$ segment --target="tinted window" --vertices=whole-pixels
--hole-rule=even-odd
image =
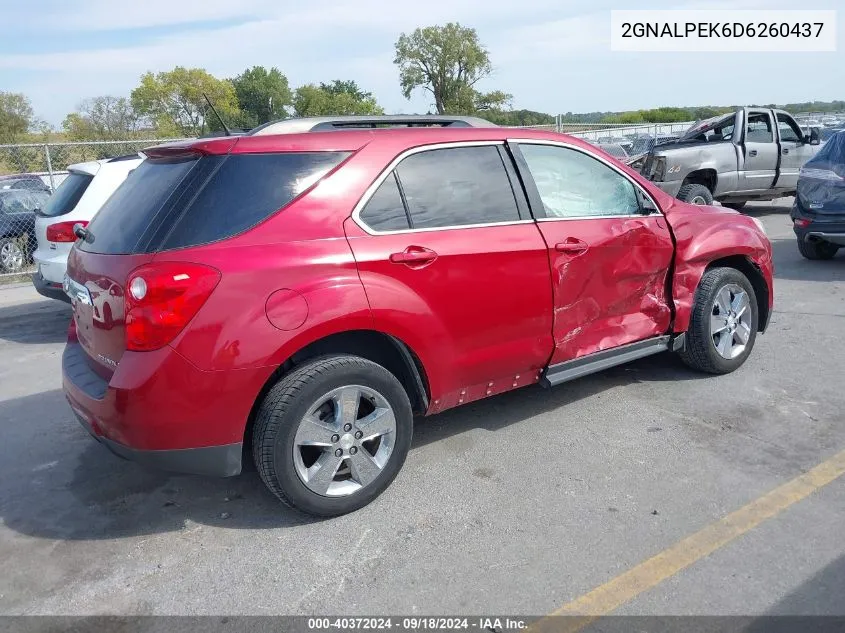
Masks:
[[[132,172],[105,203],[94,217],[88,227],[94,241],[80,243],[79,248],[91,252],[113,254],[134,252],[141,238],[159,212],[185,177],[199,161],[194,159],[176,160],[146,159]]]
[[[773,142],[774,138],[772,129],[771,120],[768,113],[753,113],[748,116],[747,135],[748,142]]]
[[[519,145],[536,185],[547,216],[560,218],[617,215],[630,215],[638,213],[639,205],[634,186],[628,179],[598,160],[580,151],[556,146],[527,144]]]
[[[343,160],[349,154],[337,152],[315,152],[242,155],[233,155],[227,158],[183,213],[163,245],[164,249],[207,243],[235,235],[255,225],[285,206]]]
[[[782,141],[788,141],[801,142],[802,138],[800,131],[790,117],[782,113],[778,113],[777,118],[780,137]]]
[[[518,220],[519,216],[514,195],[497,147],[493,145],[432,150],[415,154],[403,160],[396,169],[403,188],[411,217],[412,228],[426,228],[480,224]]]
[[[391,173],[379,187],[370,199],[360,214],[360,219],[371,228],[378,231],[404,230],[409,228],[409,222],[396,181],[395,175]]]
[[[74,209],[93,178],[93,176],[79,173],[70,173],[61,183],[45,205],[41,210],[42,214],[49,217],[54,217],[63,215],[68,213]]]

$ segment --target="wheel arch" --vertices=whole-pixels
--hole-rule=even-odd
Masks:
[[[687,174],[682,182],[682,186],[690,184],[699,184],[708,188],[711,193],[715,192],[718,180],[718,175],[716,170],[712,168],[701,168],[693,171]]]
[[[676,276],[673,294],[674,294],[676,311],[674,329],[676,333],[685,332],[688,328],[690,315],[695,295],[701,279],[708,270],[721,267],[732,268],[742,273],[749,281],[754,289],[758,312],[758,332],[764,332],[769,323],[770,315],[770,289],[763,272],[750,256],[743,254],[736,254],[712,258],[695,266],[687,267],[680,276]]]
[[[259,408],[266,395],[282,376],[311,359],[321,356],[337,354],[347,354],[365,358],[384,367],[398,379],[408,395],[413,413],[421,415],[427,411],[430,399],[430,387],[425,369],[417,354],[405,342],[394,336],[375,330],[358,329],[338,332],[326,335],[311,342],[294,352],[272,372],[260,390],[251,408],[244,432],[244,446],[251,445],[252,428]]]
[[[769,287],[761,270],[751,259],[742,255],[735,255],[714,260],[707,265],[704,272],[713,268],[722,267],[734,268],[743,274],[750,282],[754,290],[758,308],[758,331],[763,333],[769,321]]]

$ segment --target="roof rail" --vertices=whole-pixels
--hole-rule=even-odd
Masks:
[[[371,129],[389,127],[498,127],[493,123],[481,118],[469,116],[435,115],[374,115],[372,116],[335,116],[294,118],[266,123],[249,131],[246,136],[344,130],[353,129]]]

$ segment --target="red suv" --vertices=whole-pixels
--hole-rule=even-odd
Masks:
[[[348,512],[371,502],[396,477],[410,447],[414,414],[427,415],[534,383],[550,386],[647,355],[673,349],[693,368],[712,373],[732,372],[744,362],[769,320],[773,300],[771,245],[758,221],[724,208],[688,205],[664,194],[631,169],[581,140],[549,132],[498,127],[473,119],[428,117],[294,120],[268,125],[249,134],[155,147],[79,236],[69,258],[65,287],[75,312],[63,358],[64,390],[81,423],[115,454],[170,470],[228,477],[240,473],[245,448],[250,450],[262,480],[279,499],[309,513],[328,516]]]

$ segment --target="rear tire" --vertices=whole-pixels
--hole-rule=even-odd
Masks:
[[[834,257],[839,249],[839,245],[821,241],[809,241],[800,237],[796,241],[799,251],[804,258],[811,260],[828,260]]]
[[[726,207],[737,211],[741,211],[746,205],[745,201],[740,202],[725,202],[721,203],[723,207]]]
[[[688,184],[681,187],[676,197],[678,199],[691,204],[704,205],[713,205],[713,197],[711,192],[706,186],[699,184]]]
[[[372,501],[388,487],[402,467],[411,443],[413,419],[409,398],[399,380],[384,367],[358,356],[339,355],[316,358],[285,375],[267,394],[258,412],[253,433],[253,457],[261,479],[270,491],[285,504],[306,513],[325,517],[341,515],[359,509]],[[387,430],[375,439],[377,429],[372,420]]]
[[[702,278],[697,288],[689,326],[686,334],[684,347],[679,354],[687,365],[697,370],[714,374],[730,373],[740,367],[748,357],[755,343],[758,325],[758,305],[752,284],[741,272],[732,268],[721,267],[708,270]],[[730,316],[734,313],[739,313],[738,317]]]

